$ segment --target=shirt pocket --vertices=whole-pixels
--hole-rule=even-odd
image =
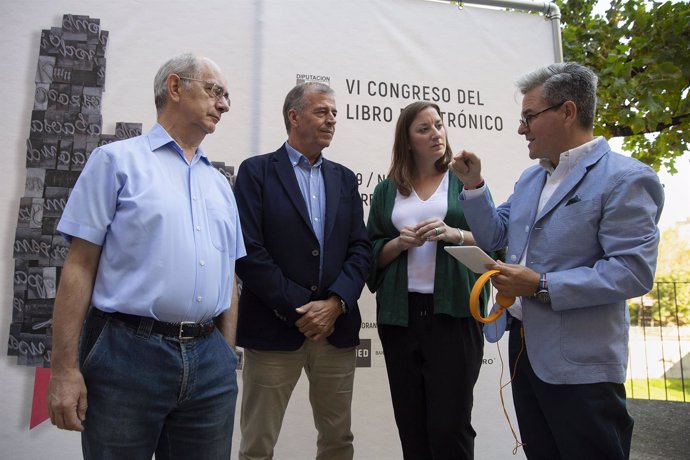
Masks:
[[[221,203],[212,200],[206,199],[205,202],[207,214],[209,234],[212,243],[215,248],[222,252],[227,252],[231,242],[235,240],[235,227],[230,223],[231,210],[226,206]]]

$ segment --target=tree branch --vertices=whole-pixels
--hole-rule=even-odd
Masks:
[[[658,123],[655,128],[651,128],[647,127],[644,131],[635,133],[630,126],[623,126],[604,124],[605,130],[611,134],[611,137],[626,137],[641,134],[660,132],[666,129],[682,124],[684,120],[690,117],[690,113],[686,114],[680,115],[672,117],[671,123]]]

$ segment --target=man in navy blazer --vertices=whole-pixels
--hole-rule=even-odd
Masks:
[[[530,459],[628,459],[634,421],[626,410],[624,382],[628,357],[629,312],[625,300],[648,293],[653,287],[659,237],[658,222],[663,205],[663,189],[654,170],[638,161],[613,152],[604,138],[593,136],[597,78],[592,71],[574,62],[549,65],[524,76],[517,84],[524,96],[518,133],[526,137],[530,158],[540,161],[522,173],[508,202],[494,208],[481,176],[481,162],[475,154],[463,152],[455,158],[452,169],[465,184],[475,185],[461,192],[465,214],[479,245],[489,251],[507,246],[506,262],[494,266],[501,272],[491,280],[500,293],[517,297],[516,306],[509,310],[513,316],[509,345],[514,403],[526,455]]]
[[[247,253],[236,272],[243,282],[239,302],[237,342],[246,352],[243,372],[240,459],[270,459],[279,434],[284,414],[292,391],[304,369],[309,381],[310,400],[318,433],[317,459],[353,459],[353,453],[350,410],[355,367],[355,346],[359,344],[361,318],[357,303],[367,277],[371,259],[371,249],[363,219],[363,208],[356,178],[352,171],[323,157],[322,150],[329,146],[334,134],[337,114],[333,90],[326,85],[312,82],[298,85],[288,93],[282,110],[289,139],[276,152],[245,159],[238,171],[235,190]]]

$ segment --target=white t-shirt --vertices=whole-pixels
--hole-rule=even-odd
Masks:
[[[434,193],[425,201],[420,198],[413,189],[407,198],[397,191],[392,216],[392,222],[399,231],[408,226],[414,226],[426,219],[435,218],[444,220],[448,209],[448,174],[445,174],[441,182]],[[419,247],[413,247],[408,250],[408,292],[433,293],[435,272],[437,241],[427,241]]]

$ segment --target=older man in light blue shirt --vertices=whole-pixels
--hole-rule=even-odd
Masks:
[[[161,67],[154,82],[159,120],[147,134],[107,145],[94,150],[69,199],[57,229],[71,241],[55,303],[53,323],[54,334],[49,405],[51,421],[60,428],[81,431],[84,458],[171,458],[228,459],[230,454],[237,389],[235,370],[238,358],[233,350],[236,308],[228,309],[235,294],[235,260],[246,255],[234,196],[226,179],[213,166],[199,145],[229,108],[227,85],[218,67],[210,60],[188,54],[175,57]]]
[[[145,135],[106,146],[95,151],[82,174],[59,223],[58,230],[64,234],[83,239],[102,246],[102,259],[99,265],[91,301],[99,310],[139,315],[169,322],[191,321],[200,322],[219,316],[229,305],[236,253],[243,254],[243,242],[233,194],[226,180],[211,164],[200,146],[189,164],[185,161],[182,150],[159,123]]]

